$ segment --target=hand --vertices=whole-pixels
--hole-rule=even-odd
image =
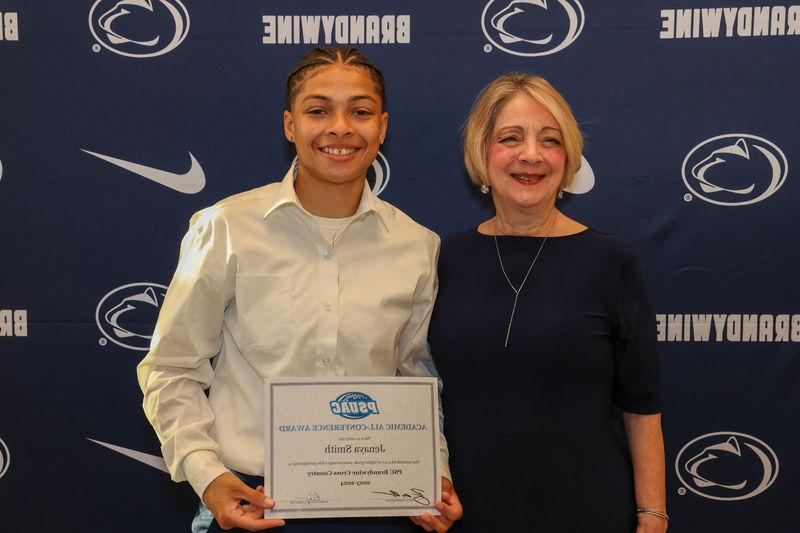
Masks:
[[[273,508],[275,502],[264,494],[263,485],[253,489],[244,484],[241,480],[228,471],[214,480],[205,490],[202,498],[204,503],[211,511],[220,527],[225,530],[236,527],[251,531],[256,531],[283,526],[285,522],[281,519],[263,519],[263,510]],[[242,504],[243,500],[249,503]]]
[[[444,533],[452,526],[454,522],[463,516],[463,509],[458,497],[449,479],[442,477],[442,500],[435,502],[434,507],[441,512],[441,516],[434,516],[426,513],[415,517],[410,517],[413,522],[428,532],[435,531],[439,533]]]
[[[660,517],[644,513],[637,513],[637,521],[638,519],[636,533],[663,533],[667,531],[668,521]]]

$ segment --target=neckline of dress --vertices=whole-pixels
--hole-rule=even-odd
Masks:
[[[540,240],[545,238],[552,239],[566,239],[581,236],[589,233],[593,231],[590,227],[587,227],[579,232],[558,236],[538,236],[516,235],[496,235],[497,239],[538,239]],[[474,234],[482,238],[494,238],[495,235],[481,233],[476,226],[472,231]]]

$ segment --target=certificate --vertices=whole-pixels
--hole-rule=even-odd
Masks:
[[[265,491],[276,503],[273,509],[265,512],[267,518],[305,518],[342,517],[438,515],[433,503],[441,498],[438,385],[436,378],[377,377],[373,378],[287,378],[265,380],[265,426],[266,436]]]

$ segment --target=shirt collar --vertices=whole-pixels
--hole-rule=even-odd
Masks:
[[[296,158],[290,166],[279,185],[278,193],[273,203],[266,211],[264,215],[265,220],[273,213],[280,208],[287,205],[294,205],[303,212],[307,213],[297,197],[294,187],[294,182],[296,178]],[[368,213],[375,213],[387,231],[388,229],[386,208],[373,192],[369,186],[365,184],[359,205],[354,215],[354,219],[357,219]]]

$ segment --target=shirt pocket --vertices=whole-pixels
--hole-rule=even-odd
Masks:
[[[290,340],[292,331],[291,276],[243,275],[237,273],[235,294],[240,335],[242,347],[246,349],[271,349],[285,346]]]

